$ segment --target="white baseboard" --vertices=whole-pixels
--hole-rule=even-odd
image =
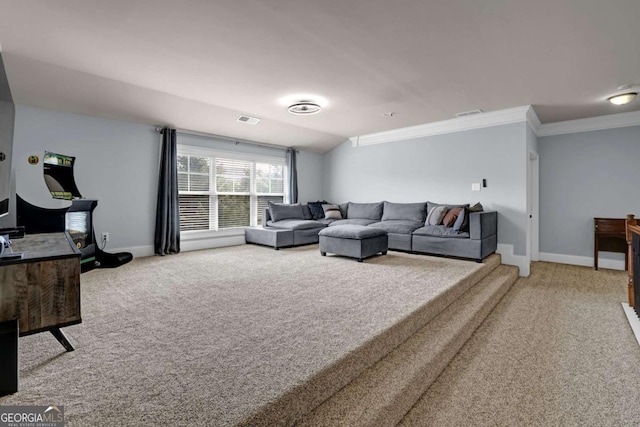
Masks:
[[[639,345],[640,345],[640,320],[637,315],[633,308],[630,307],[628,303],[622,303],[622,307],[629,322],[632,330]]]
[[[180,244],[181,252],[186,252],[190,251],[223,247],[240,245],[245,244],[244,235],[240,236],[235,236],[215,237],[202,239],[188,240],[182,240]],[[151,256],[155,256],[155,251],[154,246],[149,245],[147,246],[128,247],[118,248],[105,248],[105,251],[110,253],[123,252],[131,252],[135,258]]]
[[[525,256],[514,255],[513,250],[513,245],[507,244],[498,243],[496,253],[501,254],[501,262],[504,264],[516,266],[519,268],[519,275],[522,277],[528,277],[530,273],[530,264]]]
[[[539,253],[539,260],[544,261],[565,264],[593,267],[594,265],[594,261],[593,257],[589,257],[569,255],[562,254],[546,253]],[[599,258],[598,263],[599,268],[618,270],[624,271],[625,264],[624,260],[619,260]]]

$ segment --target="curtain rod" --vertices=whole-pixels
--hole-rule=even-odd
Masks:
[[[207,139],[216,139],[232,143],[239,144],[243,144],[259,146],[267,148],[276,149],[286,151],[287,149],[293,147],[288,147],[272,144],[251,141],[240,139],[235,139],[214,134],[204,132],[194,131],[183,129],[176,129],[176,133],[184,135],[194,136]],[[161,133],[163,129],[162,127],[155,127],[156,132]]]

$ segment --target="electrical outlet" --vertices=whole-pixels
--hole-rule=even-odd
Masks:
[[[103,243],[107,243],[109,240],[109,233],[107,232],[102,232],[101,237],[102,235],[102,241]]]

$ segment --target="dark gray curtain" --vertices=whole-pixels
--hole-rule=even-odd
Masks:
[[[154,244],[156,254],[162,255],[176,253],[180,253],[180,226],[178,192],[177,165],[177,149],[176,130],[166,128],[162,130],[162,148],[160,165],[156,219],[155,235]]]
[[[296,150],[293,148],[288,148],[286,152],[286,159],[288,174],[289,196],[289,203],[298,203],[298,187],[297,178],[296,155]]]

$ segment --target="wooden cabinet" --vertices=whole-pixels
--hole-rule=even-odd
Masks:
[[[629,266],[628,273],[629,277],[628,282],[628,303],[630,307],[634,308],[636,313],[640,316],[640,220],[636,219],[634,215],[628,214],[626,220],[626,238],[628,245],[628,250],[627,259]]]
[[[630,304],[634,309],[637,315],[640,317],[640,227],[634,227],[632,230],[632,265],[633,265],[631,274],[633,278],[630,284],[632,287],[632,292],[630,296],[630,300],[633,299],[633,305]]]
[[[18,318],[20,336],[50,330],[59,341],[64,336],[59,328],[81,322],[80,295],[80,253],[67,233],[45,233],[28,235],[21,239],[15,239],[12,246],[14,252],[24,252],[21,259],[0,260],[0,322]],[[73,350],[69,343],[61,341],[67,350]]]
[[[598,257],[599,251],[617,252],[626,254],[628,249],[625,230],[626,222],[625,218],[594,218],[594,269],[598,271]],[[625,270],[628,270],[628,261],[625,256]]]

